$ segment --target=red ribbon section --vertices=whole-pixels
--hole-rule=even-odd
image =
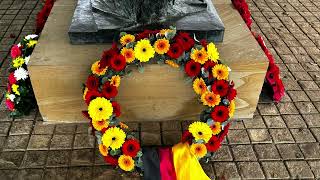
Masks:
[[[172,149],[168,147],[169,148],[159,148],[158,153],[159,153],[160,167],[161,180],[176,180],[175,167],[174,169],[173,158]]]

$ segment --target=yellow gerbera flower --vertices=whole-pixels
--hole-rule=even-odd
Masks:
[[[134,163],[134,159],[133,161],[132,157],[125,155],[121,155],[118,160],[119,167],[123,170],[126,171],[131,171],[133,170],[135,166]]]
[[[86,98],[85,98],[88,91],[88,88],[86,86],[83,93],[83,100],[86,100]]]
[[[222,64],[217,64],[219,65],[215,65],[212,70],[213,76],[219,80],[227,80],[229,75],[229,72],[228,67]]]
[[[210,107],[214,107],[214,106],[219,104],[221,100],[220,95],[215,94],[212,92],[207,91],[201,95],[201,100],[204,105],[208,105]]]
[[[200,94],[200,95],[206,92],[207,91],[207,87],[203,79],[201,78],[196,78],[193,83],[193,88],[196,93],[196,94]]]
[[[110,84],[114,86],[119,87],[121,81],[121,77],[119,75],[115,75],[113,76],[112,76],[110,80]]]
[[[103,144],[99,144],[99,150],[100,152],[103,156],[107,156],[108,154],[108,147],[104,146]]]
[[[215,122],[211,128],[212,130],[213,135],[216,135],[220,133],[221,131],[221,123],[219,122]]]
[[[190,148],[190,152],[198,158],[202,158],[203,157],[207,154],[207,150],[205,145],[204,144],[200,144],[197,143],[193,144],[192,144]]]
[[[171,60],[166,60],[165,63],[172,67],[177,68],[179,68],[179,65],[173,61]]]
[[[125,58],[127,63],[130,63],[134,61],[135,59],[134,50],[131,48],[125,48],[125,47],[121,49],[121,53]]]
[[[12,85],[12,90],[16,95],[20,95],[20,93],[18,89],[19,87],[19,85],[15,84]]]
[[[219,53],[215,45],[214,46],[214,42],[213,44],[212,42],[208,44],[207,47],[208,58],[216,63],[217,63],[217,61],[219,58]]]
[[[22,57],[18,57],[14,59],[13,62],[13,67],[18,68],[22,66],[25,62],[25,61]]]
[[[155,51],[151,45],[149,40],[145,39],[139,41],[138,42],[135,47],[134,50],[135,55],[137,59],[141,62],[147,62],[152,58],[154,57]]]
[[[191,59],[192,59],[196,62],[201,63],[199,64],[204,64],[208,59],[208,55],[205,49],[203,48],[200,50],[194,48],[192,51],[191,55]]]
[[[170,47],[170,44],[168,40],[163,38],[164,39],[159,39],[155,42],[154,46],[155,52],[157,52],[159,54],[164,54],[168,52]]]
[[[236,106],[235,108],[235,102],[233,99],[230,103],[229,108],[229,116],[230,118],[233,117],[235,110]]]
[[[37,44],[37,40],[30,40],[27,44],[27,45],[29,48],[33,47]]]
[[[106,73],[107,67],[103,68],[105,69],[100,68],[100,64],[99,66],[100,61],[96,61],[96,62],[92,64],[91,69],[92,73],[99,76],[104,75]]]
[[[89,115],[92,119],[94,121],[106,120],[109,119],[113,112],[113,108],[111,102],[108,100],[102,97],[98,97],[94,99],[90,102],[90,103],[88,107],[88,113]]]
[[[100,131],[104,128],[107,128],[109,124],[109,121],[105,120],[101,120],[99,121],[92,121],[92,124],[95,129],[99,131]]]
[[[103,145],[104,145],[111,148],[113,150],[119,149],[125,141],[126,136],[125,132],[121,129],[117,127],[111,127],[104,133],[102,137],[102,141]]]
[[[136,41],[135,40],[135,36],[130,34],[127,34],[125,35],[120,38],[120,42],[122,46],[124,46],[129,43],[132,42]]]
[[[201,139],[205,141],[206,142],[208,142],[212,136],[212,132],[211,128],[207,124],[203,122],[198,121],[191,124],[188,129],[191,134],[192,134],[196,141]]]

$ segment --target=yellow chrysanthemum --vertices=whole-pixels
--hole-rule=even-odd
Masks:
[[[37,44],[37,40],[30,40],[27,44],[27,45],[29,48],[33,47]]]
[[[86,100],[86,98],[85,98],[88,91],[88,88],[86,86],[83,93],[83,100]]]
[[[207,46],[207,48],[208,58],[216,63],[217,63],[217,61],[219,58],[219,53],[215,45],[213,44],[215,43],[209,43]]]
[[[159,33],[164,36],[167,34],[165,33],[173,32],[173,30],[171,29],[161,29]]]
[[[99,131],[100,131],[104,128],[107,128],[109,124],[109,121],[105,120],[101,120],[99,121],[92,121],[92,124],[95,129]]]
[[[173,61],[171,60],[166,60],[165,63],[172,67],[177,68],[179,68],[179,65]]]
[[[193,83],[193,88],[196,93],[196,94],[200,94],[200,95],[206,92],[207,91],[207,87],[203,79],[201,78],[196,78]]]
[[[209,107],[213,107],[219,104],[221,100],[220,95],[215,94],[212,92],[207,91],[201,95],[201,100],[203,104],[209,106]]]
[[[114,86],[119,87],[121,81],[121,77],[119,75],[115,75],[113,76],[112,76],[110,80],[110,84]]]
[[[101,154],[101,155],[106,156],[108,155],[108,147],[104,146],[103,144],[99,144],[99,150]]]
[[[25,62],[25,61],[22,57],[18,57],[14,59],[13,62],[13,67],[18,68],[22,66]]]
[[[205,141],[206,142],[208,142],[212,136],[212,132],[211,128],[207,124],[203,122],[198,121],[191,124],[188,129],[191,134],[192,134],[196,141],[201,139]]]
[[[211,128],[212,130],[213,135],[216,135],[220,133],[222,129],[221,128],[221,123],[219,122],[215,122],[212,126]]]
[[[125,58],[127,63],[130,63],[134,61],[135,59],[134,50],[131,48],[125,48],[125,47],[121,49],[121,53]]]
[[[98,98],[93,99],[90,103],[88,107],[88,111],[89,115],[92,119],[94,121],[106,120],[109,119],[113,112],[113,108],[111,102],[105,98],[101,97],[96,97]]]
[[[12,90],[16,95],[20,95],[20,93],[18,89],[19,87],[19,85],[15,84],[12,85]]]
[[[122,129],[128,129],[129,128],[128,125],[127,125],[124,123],[120,122],[119,124]]]
[[[205,145],[204,144],[200,144],[197,143],[193,144],[192,144],[190,148],[190,152],[198,158],[202,158],[203,157],[207,154],[207,150]]]
[[[107,70],[107,67],[103,68],[104,69],[100,68],[99,62],[100,64],[100,61],[96,61],[96,62],[92,64],[91,69],[92,73],[96,75],[100,76],[105,74]]]
[[[233,117],[235,110],[236,106],[235,108],[235,102],[233,99],[230,103],[229,108],[229,116],[230,118]]]
[[[155,52],[157,52],[159,54],[164,54],[168,52],[170,47],[170,45],[169,40],[165,39],[159,39],[155,42],[154,46]]]
[[[135,36],[130,34],[127,34],[125,35],[120,38],[120,42],[122,46],[124,46],[129,43],[132,42],[136,41],[135,40]]]
[[[119,167],[123,170],[126,171],[131,171],[133,170],[135,166],[134,163],[134,159],[133,161],[132,157],[125,155],[121,155],[118,160]]]
[[[208,55],[205,49],[203,47],[201,50],[195,49],[193,49],[191,55],[190,54],[191,58],[192,59],[196,62],[201,63],[199,64],[204,64],[208,59]]]
[[[229,72],[228,67],[222,64],[217,64],[219,65],[215,65],[212,70],[213,76],[214,77],[218,79],[219,80],[227,80],[229,75]]]
[[[138,42],[135,47],[134,50],[135,55],[137,59],[141,62],[147,62],[152,58],[154,57],[155,51],[151,45],[149,40],[145,39],[139,41]]]
[[[125,141],[126,136],[125,132],[121,129],[117,127],[111,127],[104,133],[102,137],[102,141],[103,145],[104,145],[111,148],[113,150],[119,149]]]

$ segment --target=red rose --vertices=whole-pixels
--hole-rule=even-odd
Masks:
[[[122,55],[115,55],[115,57],[114,55],[112,59],[111,57],[110,64],[111,68],[116,71],[120,71],[124,69],[126,66],[126,61],[124,56]]]
[[[116,117],[119,117],[121,115],[121,111],[120,106],[116,101],[112,101],[114,102],[111,102],[113,107],[113,111]]]
[[[274,63],[270,63],[269,66],[266,76],[267,81],[271,86],[275,84],[276,81],[279,77],[279,68]]]
[[[118,158],[116,157],[112,157],[114,156],[106,155],[108,156],[104,156],[104,158],[105,162],[113,166],[117,166],[118,164]]]
[[[9,74],[8,79],[10,85],[15,84],[16,84],[16,81],[17,83],[15,76],[14,78],[14,73],[13,72]]]
[[[133,158],[137,156],[137,154],[140,150],[140,145],[138,141],[133,139],[130,139],[126,141],[125,142],[122,147],[122,150],[123,154],[133,157]]]
[[[212,85],[211,87],[213,92],[216,94],[218,94],[222,97],[226,96],[228,94],[229,86],[228,82],[227,82],[224,80],[217,80],[219,81],[215,81]]]
[[[20,56],[21,56],[21,52],[20,48],[16,45],[13,45],[11,49],[11,55],[12,59],[14,59]]]
[[[195,60],[191,60],[187,62],[185,66],[185,71],[188,76],[193,77],[199,75],[199,74],[201,70],[201,64],[194,61]]]
[[[213,152],[217,151],[221,145],[220,140],[219,142],[219,138],[217,138],[217,137],[213,135],[208,142],[208,143],[205,144],[206,147],[208,151]]]
[[[118,94],[118,90],[117,90],[116,86],[111,85],[110,82],[106,82],[103,86],[102,92],[105,98],[109,99],[114,97]]]
[[[6,99],[6,104],[7,108],[11,111],[14,111],[15,105],[14,104],[10,99]]]
[[[112,46],[112,48],[103,52],[101,59],[99,63],[100,68],[103,69],[108,66],[110,66],[110,63],[112,62],[110,62],[113,57],[117,55],[118,49],[116,43],[113,43]]]
[[[87,94],[86,92],[85,101],[88,106],[92,100],[98,97],[102,97],[102,93],[98,92],[100,91],[94,90],[88,90]]]
[[[187,130],[185,131],[184,131],[182,135],[181,142],[186,143],[184,142],[188,142],[190,145],[192,142],[193,137],[192,134]]]
[[[90,90],[97,90],[99,86],[99,78],[95,77],[97,76],[91,75],[90,75],[87,80],[86,83],[86,87]]]
[[[237,93],[236,89],[232,88],[230,89],[229,89],[227,97],[229,101],[231,101],[236,97]]]
[[[229,116],[229,110],[226,106],[218,105],[220,106],[215,106],[212,112],[211,111],[211,116],[214,121],[219,122],[223,122],[227,120]]]
[[[189,50],[193,47],[195,43],[194,39],[190,37],[189,33],[183,32],[179,32],[177,36],[176,37],[176,41],[179,41],[182,46],[184,50],[184,51],[188,51]]]
[[[170,58],[175,59],[177,59],[183,54],[184,50],[181,44],[179,43],[175,43],[171,45],[170,46],[169,50],[167,54]]]

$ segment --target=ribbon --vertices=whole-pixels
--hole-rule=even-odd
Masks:
[[[175,170],[177,180],[210,180],[210,178],[206,175],[199,162],[196,156],[194,155],[190,152],[190,148],[188,143],[180,143],[173,146],[172,150],[173,154],[173,158]]]
[[[144,166],[144,180],[161,180],[160,171],[160,166],[158,153],[156,149],[154,148],[150,148],[146,147],[142,149],[143,153],[142,159]]]
[[[176,180],[176,176],[174,167],[173,162],[173,158],[172,149],[170,148],[161,148],[158,150],[159,152],[160,166],[161,180]]]

